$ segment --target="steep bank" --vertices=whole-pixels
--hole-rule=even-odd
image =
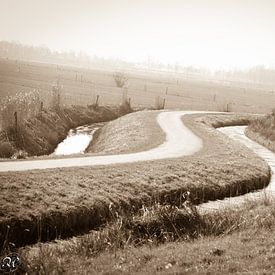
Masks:
[[[44,110],[40,115],[30,119],[21,124],[17,129],[13,126],[10,127],[0,132],[0,157],[11,157],[16,152],[22,150],[26,152],[28,156],[36,156],[49,154],[53,152],[56,147],[67,135],[69,129],[85,124],[108,121],[112,120],[130,111],[131,110],[126,110],[116,106],[112,107],[91,107],[73,106],[69,108],[61,108],[57,110]]]
[[[250,124],[246,129],[245,133],[248,137],[269,149],[274,152],[275,152],[275,109],[274,109],[271,114],[268,114],[264,117],[253,120]]]

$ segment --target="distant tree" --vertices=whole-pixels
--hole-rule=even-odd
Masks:
[[[117,86],[117,87],[122,88],[126,85],[128,81],[128,77],[124,74],[120,72],[115,72],[113,75],[113,77]]]

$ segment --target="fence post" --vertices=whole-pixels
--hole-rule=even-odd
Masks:
[[[229,103],[227,103],[226,108],[226,112],[229,112]]]
[[[128,101],[130,108],[131,106],[131,99],[130,96]]]
[[[155,108],[156,110],[160,110],[162,108],[163,104],[162,104],[160,96],[158,96],[160,95],[156,96],[155,101]]]
[[[42,118],[43,106],[43,101],[41,101],[40,106],[40,118]]]
[[[16,141],[18,138],[18,120],[17,111],[14,112],[15,125],[15,129]]]
[[[165,108],[165,104],[166,100],[167,99],[163,98],[162,110],[163,109]]]
[[[99,95],[96,96],[96,101],[95,105],[97,108],[99,100]]]

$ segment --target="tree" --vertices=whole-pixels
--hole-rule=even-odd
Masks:
[[[115,72],[113,75],[113,77],[117,86],[117,87],[122,88],[126,85],[128,81],[128,77],[124,74],[120,72]]]

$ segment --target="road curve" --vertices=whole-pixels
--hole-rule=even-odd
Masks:
[[[243,144],[267,162],[271,169],[271,178],[268,186],[265,188],[258,191],[252,192],[239,196],[227,198],[220,200],[210,201],[199,205],[199,210],[203,212],[211,210],[217,211],[223,208],[226,208],[238,205],[240,206],[242,203],[246,203],[248,201],[255,201],[264,198],[264,199],[269,198],[275,197],[275,153],[271,151],[265,147],[255,142],[249,138],[245,134],[245,128],[248,126],[228,126],[224,127],[218,128],[218,132],[219,131],[232,139],[237,141]]]
[[[170,111],[168,112],[162,112],[157,116],[157,121],[166,135],[166,139],[163,144],[155,148],[145,151],[136,153],[113,155],[96,156],[72,158],[37,160],[15,161],[0,162],[0,172],[15,171],[23,171],[39,169],[64,168],[65,167],[77,167],[103,165],[127,163],[133,162],[174,158],[193,154],[201,149],[203,145],[202,140],[198,137],[182,123],[181,117],[185,115],[199,113],[212,113],[210,112],[188,111]]]

